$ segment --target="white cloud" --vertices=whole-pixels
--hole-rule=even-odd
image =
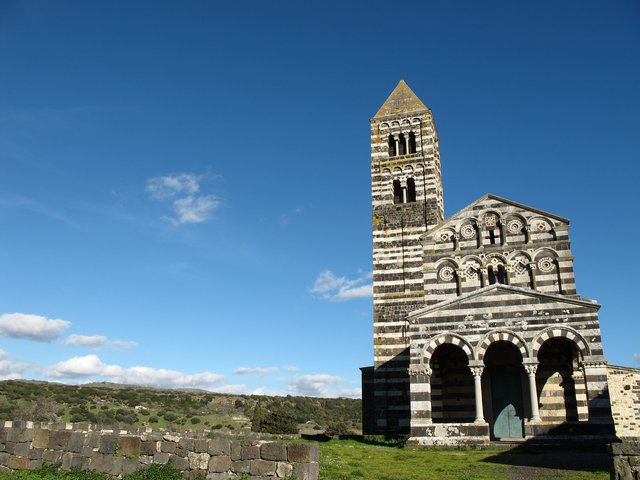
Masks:
[[[637,364],[640,365],[640,353],[636,353],[634,356],[634,358]]]
[[[17,379],[22,378],[21,373],[28,368],[28,365],[15,363],[9,360],[8,361],[9,355],[6,351],[0,350],[0,380],[4,380]]]
[[[172,201],[173,216],[167,218],[175,225],[194,223],[201,223],[209,219],[212,213],[220,204],[219,198],[210,194],[200,195],[200,183],[203,177],[190,173],[179,173],[170,175],[155,177],[148,180],[145,189],[152,199],[161,201],[168,200]]]
[[[69,327],[71,323],[67,321],[59,319],[51,319],[38,315],[18,313],[0,315],[0,335],[13,338],[20,338],[38,341],[50,341],[62,335],[63,330]]]
[[[188,173],[181,173],[171,175],[155,177],[148,180],[145,189],[152,197],[160,200],[174,197],[178,195],[191,195],[196,194],[199,190],[200,177],[194,174]]]
[[[233,384],[231,385],[226,385],[209,389],[208,390],[215,393],[240,394],[246,393],[246,384]]]
[[[211,195],[197,197],[190,196],[174,200],[174,210],[177,217],[170,220],[175,224],[196,223],[201,223],[207,220],[211,215],[214,209],[218,207],[220,203],[215,196]]]
[[[289,372],[296,372],[300,371],[300,368],[296,367],[297,366],[286,365],[282,367],[282,370]]]
[[[253,374],[262,374],[275,372],[279,369],[276,367],[256,367],[252,368],[242,367],[234,369],[233,373],[238,375]]]
[[[371,278],[369,273],[351,280],[344,277],[337,277],[331,270],[327,270],[320,273],[316,279],[313,286],[309,292],[320,295],[321,298],[331,301],[343,301],[355,298],[371,297],[373,294],[373,285],[370,283],[365,283]]]
[[[334,387],[342,382],[342,377],[325,374],[314,374],[312,375],[305,375],[293,378],[289,383],[288,390],[300,395],[322,397],[330,396],[333,387]]]
[[[140,366],[126,367],[105,364],[97,355],[77,356],[60,362],[46,369],[44,373],[53,378],[75,378],[100,377],[116,383],[171,388],[209,388],[224,381],[224,375],[207,372],[188,374],[177,371]]]
[[[353,388],[349,389],[340,389],[338,392],[338,396],[340,397],[355,398],[361,398],[361,388]]]
[[[137,343],[132,341],[112,340],[108,339],[106,336],[100,335],[82,335],[72,334],[65,340],[64,344],[71,346],[83,346],[93,348],[97,348],[107,346],[123,350],[132,348],[137,346]]]

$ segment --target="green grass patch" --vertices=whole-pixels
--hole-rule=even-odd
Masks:
[[[363,478],[369,480],[501,480],[524,479],[535,480],[539,479],[568,480],[609,480],[607,457],[606,453],[580,452],[568,452],[564,450],[544,450],[523,452],[478,448],[452,449],[415,447],[401,448],[389,445],[373,445],[354,440],[334,440],[321,444],[320,480],[346,480]]]

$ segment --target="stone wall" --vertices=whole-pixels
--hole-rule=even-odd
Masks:
[[[615,425],[616,435],[622,440],[635,437],[640,438],[640,369],[615,366],[608,366],[609,393],[612,406],[612,413]]]
[[[60,465],[64,469],[75,468],[93,470],[117,477],[154,464],[170,464],[190,479],[203,475],[210,480],[240,479],[244,475],[253,480],[292,478],[299,480],[318,480],[319,449],[318,445],[299,443],[282,443],[262,440],[253,435],[226,435],[221,433],[210,439],[203,436],[152,431],[103,430],[87,425],[59,425],[22,422],[0,421],[0,471],[36,469],[46,465]]]
[[[610,476],[611,480],[640,480],[640,441],[631,442],[615,443],[611,445],[611,450],[613,463],[613,467]]]

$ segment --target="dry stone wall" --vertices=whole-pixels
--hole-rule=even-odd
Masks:
[[[200,475],[209,480],[225,480],[247,478],[251,480],[262,480],[292,478],[298,480],[318,480],[319,449],[317,445],[298,443],[284,443],[262,440],[252,435],[241,436],[218,434],[213,438],[198,438],[194,435],[149,431],[104,430],[85,425],[58,425],[23,422],[0,421],[0,470],[5,471],[36,469],[46,465],[59,465],[66,470],[75,468],[98,471],[116,477],[156,464],[168,464],[181,471],[186,478],[193,479]]]
[[[612,468],[610,478],[612,480],[640,480],[640,442],[624,442],[622,443],[616,443],[611,445],[612,463]]]

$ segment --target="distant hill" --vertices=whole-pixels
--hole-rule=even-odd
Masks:
[[[361,399],[303,397],[289,396],[284,397],[211,393],[198,390],[168,390],[100,382],[81,385],[69,385],[36,381],[9,380],[0,382],[0,420],[26,420],[56,422],[86,422],[108,426],[145,426],[161,428],[190,429],[207,429],[232,431],[249,430],[251,426],[251,417],[257,405],[265,411],[275,410],[288,412],[300,426],[301,430],[323,431],[329,425],[341,422],[354,432],[361,431]]]

